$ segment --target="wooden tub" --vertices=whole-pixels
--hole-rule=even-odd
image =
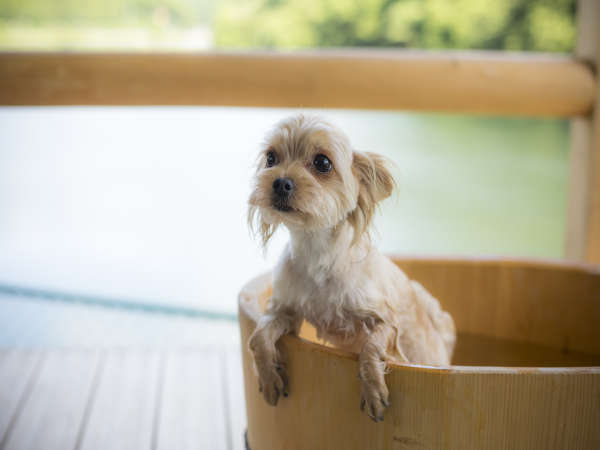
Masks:
[[[600,270],[591,266],[529,261],[402,258],[393,258],[408,276],[421,282],[454,317],[459,333],[453,365],[449,367],[428,367],[416,365],[394,365],[386,380],[390,389],[391,404],[382,423],[373,423],[359,408],[358,368],[356,355],[317,343],[312,329],[305,325],[300,337],[285,336],[281,345],[286,356],[290,380],[290,397],[280,399],[276,407],[268,406],[258,391],[258,384],[246,343],[270,294],[270,275],[264,275],[249,282],[240,293],[239,305],[248,423],[248,445],[252,450],[381,449],[475,449],[496,448],[527,449],[600,449]]]

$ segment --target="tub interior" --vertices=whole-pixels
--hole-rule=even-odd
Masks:
[[[591,354],[567,349],[558,349],[528,342],[459,332],[457,336],[457,342],[451,364],[462,366],[521,367],[591,367],[600,366],[600,355]],[[301,328],[300,337],[306,340],[334,348],[334,346],[317,339],[315,330],[311,325],[305,322]]]
[[[457,345],[452,363],[456,365],[475,366],[500,366],[523,367],[581,367],[600,366],[600,356],[566,349],[555,349],[551,347],[520,341],[463,333],[459,333],[457,339]]]

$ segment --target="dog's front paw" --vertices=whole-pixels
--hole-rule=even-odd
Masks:
[[[259,371],[259,390],[263,395],[267,403],[273,406],[277,405],[280,395],[286,398],[289,394],[287,373],[285,369],[282,365],[276,365]]]
[[[366,380],[359,376],[360,380],[361,396],[360,409],[365,412],[374,422],[383,422],[385,409],[390,405],[389,400],[389,392],[382,375],[380,380]]]

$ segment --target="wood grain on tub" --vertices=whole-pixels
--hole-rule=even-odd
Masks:
[[[392,406],[388,409],[384,422],[376,424],[359,411],[358,365],[355,355],[311,341],[310,328],[302,338],[287,336],[281,342],[287,360],[290,382],[290,396],[281,400],[275,408],[268,406],[259,393],[250,355],[243,351],[249,438],[250,447],[257,450],[286,449],[465,449],[497,448],[501,449],[600,448],[600,346],[600,271],[592,266],[552,262],[485,259],[453,259],[397,258],[396,262],[411,276],[428,288],[453,315],[466,342],[458,342],[457,361],[462,366],[428,367],[412,365],[394,365],[386,380],[390,389]],[[240,324],[244,343],[256,325],[251,316],[246,314],[247,302],[263,304],[269,288],[268,278],[262,278],[263,288],[260,295],[240,297]]]

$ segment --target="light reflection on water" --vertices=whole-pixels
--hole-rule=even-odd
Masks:
[[[266,129],[293,110],[229,108],[154,108],[0,108],[0,281],[100,295],[177,302],[212,309],[234,311],[237,291],[246,280],[272,266],[285,241],[285,233],[279,233],[265,257],[246,229],[245,211],[254,157]],[[440,254],[500,254],[543,257],[561,257],[563,243],[566,187],[567,123],[555,120],[521,120],[378,112],[325,111],[319,112],[345,129],[357,149],[383,153],[395,161],[400,193],[385,203],[377,223],[380,246],[387,252]]]

